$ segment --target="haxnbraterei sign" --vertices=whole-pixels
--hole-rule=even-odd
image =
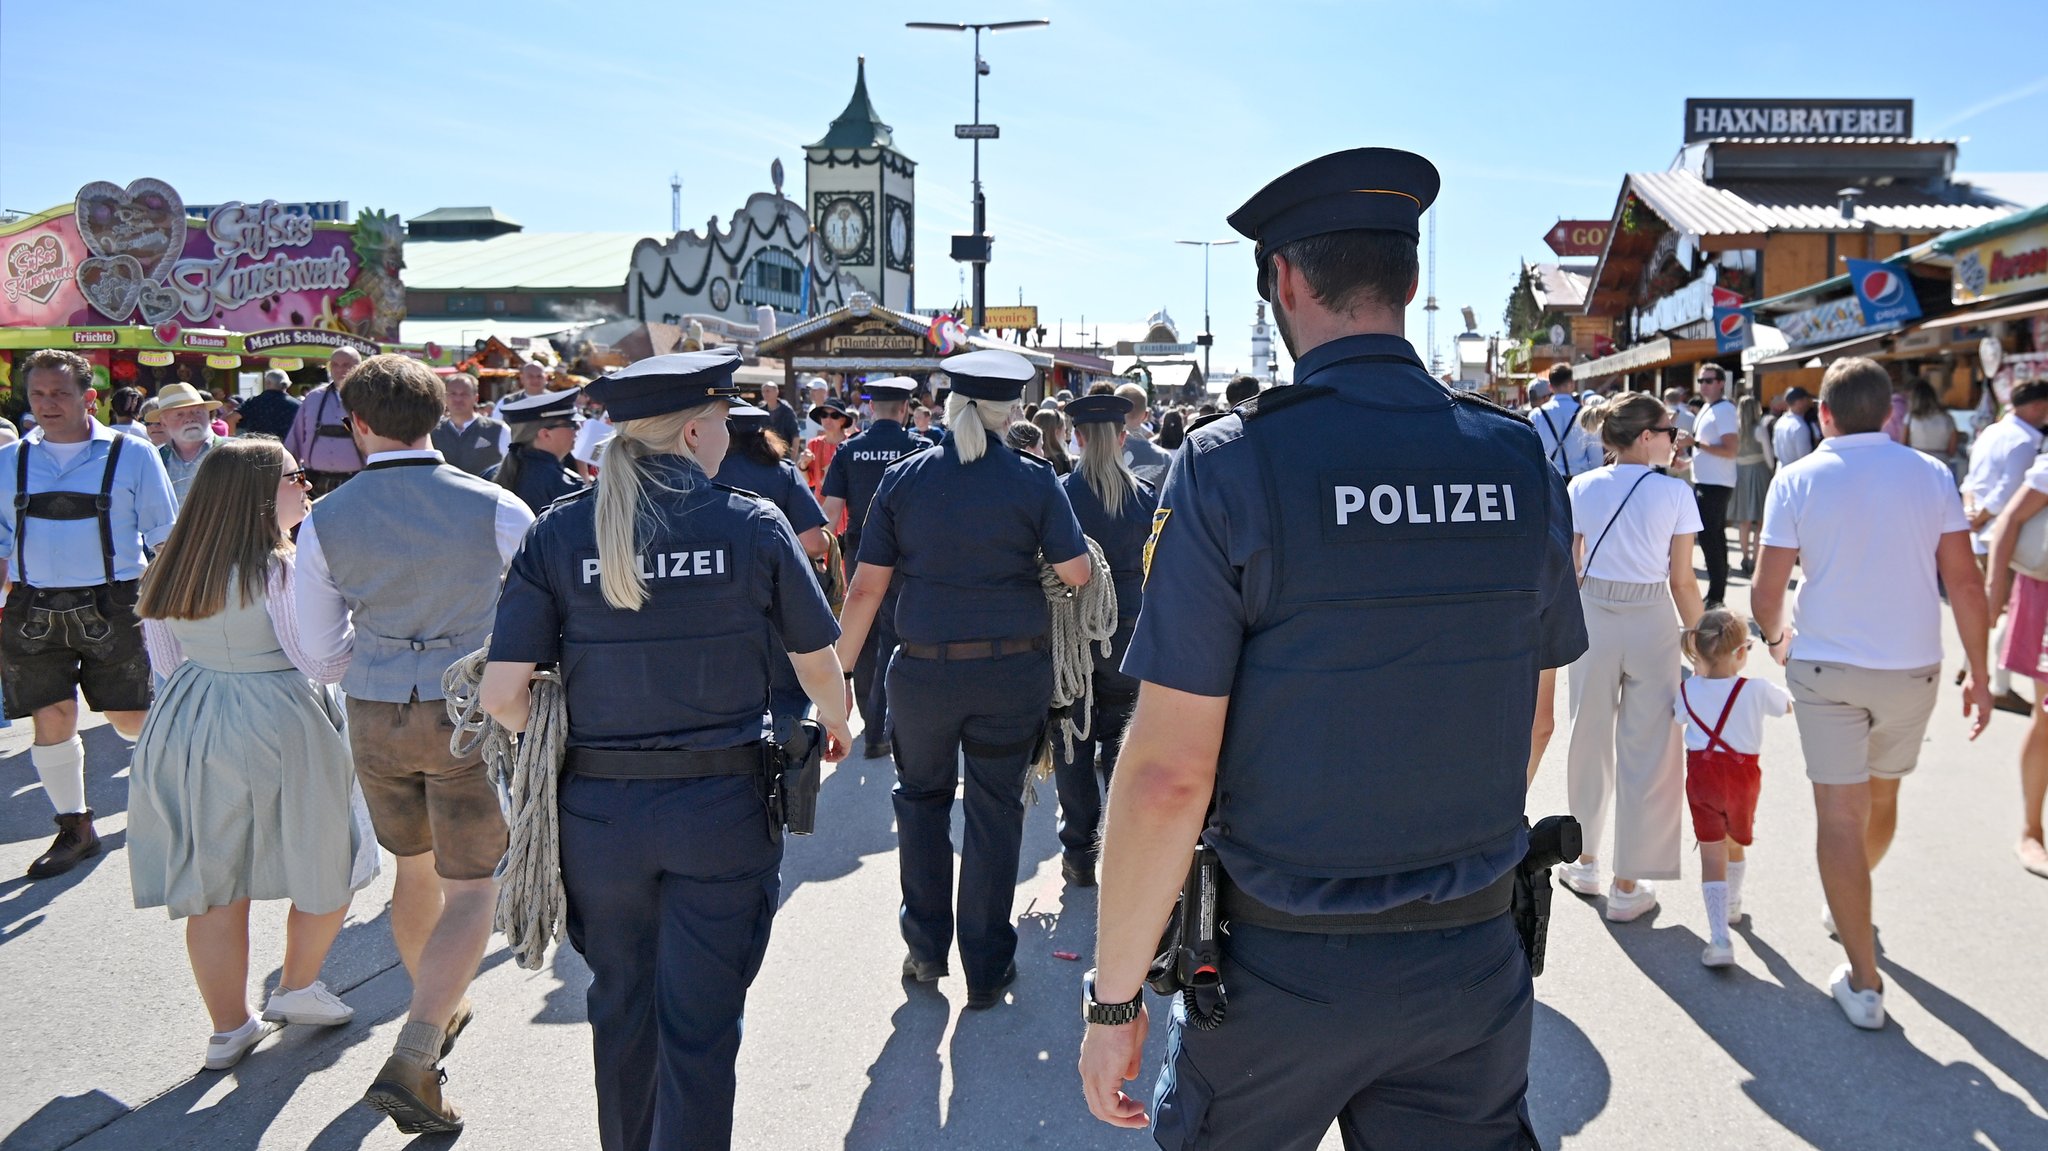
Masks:
[[[1685,142],[1718,138],[1820,137],[1906,137],[1912,134],[1913,106],[1912,99],[1772,99],[1694,98],[1685,101]]]

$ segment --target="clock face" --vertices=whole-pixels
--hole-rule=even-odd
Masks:
[[[889,268],[907,272],[911,270],[914,235],[912,204],[908,201],[891,195],[885,197],[885,248],[886,264]]]
[[[866,213],[860,205],[850,198],[838,198],[827,205],[819,231],[830,249],[843,260],[858,253],[867,241],[869,229]]]

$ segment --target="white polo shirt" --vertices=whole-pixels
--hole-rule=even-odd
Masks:
[[[2019,419],[2016,414],[2009,414],[1989,427],[1974,440],[1969,450],[1969,464],[1961,489],[1976,505],[1993,512],[1993,519],[1973,536],[1974,549],[1979,555],[1988,553],[1989,537],[1997,515],[2017,491],[2024,477],[2042,450],[2044,438],[2041,430]]]
[[[1942,535],[1968,529],[1951,471],[1939,461],[1895,442],[1882,431],[1827,438],[1814,453],[1781,469],[1769,489],[1761,541],[1764,546],[1796,549],[1806,578],[1796,598],[1792,659],[1839,663],[1874,670],[1909,670],[1940,664],[1943,655],[1936,550]]]
[[[1699,532],[1702,526],[1693,490],[1684,481],[1655,473],[1641,464],[1619,464],[1601,467],[1573,479],[1568,486],[1575,534],[1583,536],[1585,553],[1590,557],[1586,577],[1637,584],[1666,582],[1669,578],[1673,536]]]
[[[1698,417],[1691,432],[1700,445],[1715,444],[1724,436],[1739,436],[1734,450],[1740,452],[1738,411],[1734,404],[1725,400],[1706,405]],[[1737,481],[1737,465],[1734,458],[1717,456],[1696,448],[1692,462],[1693,480],[1696,485],[1734,487]]]

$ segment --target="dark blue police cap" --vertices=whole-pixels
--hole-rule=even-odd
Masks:
[[[918,387],[917,381],[906,377],[896,376],[867,382],[864,386],[864,396],[872,401],[889,402],[900,402],[907,401]]]
[[[550,419],[569,419],[581,421],[577,407],[580,397],[579,389],[555,392],[545,392],[535,396],[521,395],[500,400],[495,407],[498,417],[508,424],[521,424]]]
[[[1297,240],[1334,232],[1364,230],[1392,231],[1419,240],[1421,214],[1432,205],[1440,189],[1440,174],[1429,160],[1412,152],[1383,148],[1361,148],[1325,155],[1301,165],[1265,185],[1226,220],[1233,229],[1256,243],[1255,257],[1260,269],[1260,295],[1266,296],[1265,256],[1274,249]]]
[[[1067,403],[1063,410],[1067,418],[1076,425],[1088,423],[1122,423],[1134,406],[1129,399],[1112,394],[1082,396]]]
[[[998,350],[982,350],[954,355],[941,361],[941,366],[951,381],[953,392],[970,398],[998,401],[1013,401],[1019,398],[1025,385],[1035,377],[1036,369],[1027,359],[1013,352]]]
[[[722,399],[731,402],[739,394],[731,379],[742,358],[735,352],[723,349],[672,354],[648,358],[594,380],[583,389],[594,399],[604,404],[612,421],[639,419],[695,408]]]

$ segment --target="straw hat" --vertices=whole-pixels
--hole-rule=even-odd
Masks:
[[[155,398],[157,402],[155,409],[144,416],[145,422],[156,423],[164,412],[194,407],[202,407],[210,411],[220,409],[223,405],[200,391],[192,384],[180,381],[168,384],[162,387]]]

